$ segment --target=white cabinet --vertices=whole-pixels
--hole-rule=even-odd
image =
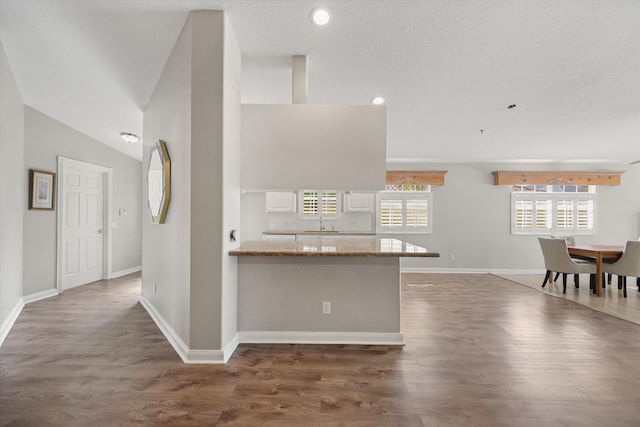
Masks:
[[[368,238],[376,238],[375,234],[345,234],[341,233],[314,234],[296,234],[296,241],[324,241],[332,241],[346,239],[351,239],[355,238],[359,239]]]
[[[266,234],[264,235],[263,236],[263,240],[268,241],[296,241],[296,235],[294,234]]]
[[[266,213],[279,212],[296,212],[296,192],[266,192]]]
[[[370,193],[363,193],[349,192],[345,193],[344,202],[344,212],[373,212],[374,208],[374,194]]]
[[[317,241],[324,236],[319,235],[307,234],[297,234],[296,237],[296,241]]]

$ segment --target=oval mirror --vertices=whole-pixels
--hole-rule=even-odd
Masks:
[[[165,142],[160,139],[151,150],[147,180],[148,182],[148,204],[151,217],[152,224],[160,224],[164,223],[171,195],[171,182],[170,161]]]

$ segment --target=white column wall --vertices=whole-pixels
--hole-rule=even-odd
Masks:
[[[240,229],[240,51],[230,26],[222,11],[198,11],[191,13],[154,92],[144,115],[144,175],[148,169],[149,149],[159,138],[166,141],[172,168],[172,197],[165,224],[150,225],[145,214],[143,221],[143,297],[185,348],[183,358],[197,357],[201,361],[213,361],[218,357],[227,357],[234,347],[232,343],[236,338],[237,263],[227,255],[233,245],[228,238],[231,229]]]

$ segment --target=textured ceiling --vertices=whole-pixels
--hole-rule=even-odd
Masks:
[[[0,37],[26,104],[80,131],[135,158],[141,159],[141,144],[129,145],[119,139],[120,130],[141,134],[143,111],[191,9],[225,9],[243,52],[243,103],[289,103],[291,99],[291,54],[306,54],[309,59],[309,102],[325,104],[367,104],[377,94],[388,99],[388,161],[471,162],[498,161],[601,161],[628,162],[640,159],[640,1],[630,0],[493,0],[286,1],[126,0],[0,0]],[[330,9],[333,16],[329,27],[313,27],[308,18],[312,8],[322,5]]]

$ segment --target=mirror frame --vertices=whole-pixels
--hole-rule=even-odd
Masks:
[[[162,178],[163,176],[163,195],[158,215],[154,215],[154,212],[152,212],[149,200],[148,173],[147,174],[147,202],[152,224],[164,224],[171,197],[171,163],[165,141],[159,139],[153,148],[152,146],[151,154],[149,160],[149,168],[151,163],[151,159],[154,151],[157,151],[160,157],[163,171]]]

